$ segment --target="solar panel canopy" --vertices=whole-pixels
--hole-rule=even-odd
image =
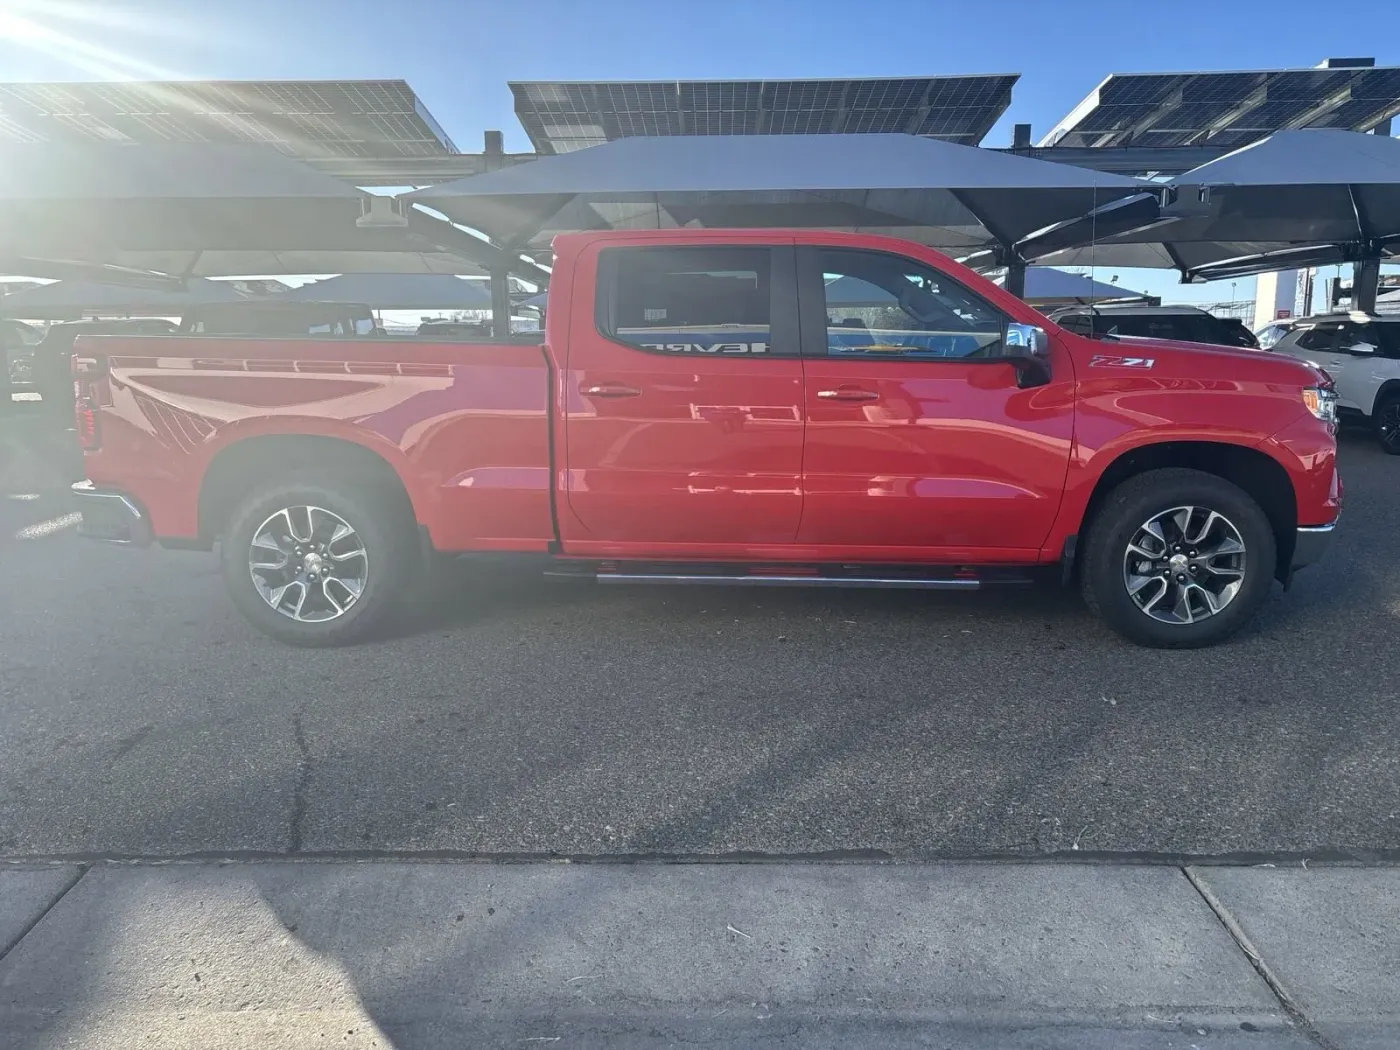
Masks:
[[[908,133],[976,146],[1008,107],[1018,74],[937,77],[795,80],[620,82],[511,82],[517,116],[540,154],[562,153],[622,138],[644,136],[852,133]]]
[[[0,142],[95,141],[127,144],[177,142],[256,143],[270,145],[290,155],[309,158],[336,157],[435,156],[458,151],[404,80],[382,81],[282,81],[23,83],[0,84]]]
[[[1041,141],[1041,145],[1085,147],[1215,145],[1230,148],[1242,146],[1280,130],[1309,127],[1369,131],[1400,110],[1400,67],[1348,66],[1342,67],[1253,71],[1132,74],[1111,74]]]

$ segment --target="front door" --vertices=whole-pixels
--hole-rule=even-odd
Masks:
[[[794,543],[802,508],[801,469],[804,424],[793,254],[790,244],[646,246],[587,248],[578,257],[562,391],[565,406],[567,515],[561,514],[561,529],[571,552],[655,556],[761,556],[762,548]],[[582,275],[596,274],[596,287]]]
[[[1073,375],[1067,353],[1052,347],[1050,384],[1021,389],[1016,368],[1002,356],[1008,317],[931,264],[893,254],[855,249],[800,247],[798,263],[806,369],[804,383],[808,419],[804,474],[806,493],[799,543],[873,548],[865,556],[907,560],[1006,561],[1032,558],[1047,538],[1060,503],[1073,438]]]

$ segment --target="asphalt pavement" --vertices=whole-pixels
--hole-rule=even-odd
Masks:
[[[167,857],[193,855],[817,855],[914,859],[1109,853],[1133,857],[1392,856],[1400,839],[1400,718],[1394,662],[1400,603],[1400,466],[1363,435],[1343,438],[1346,515],[1325,561],[1274,594],[1256,624],[1234,643],[1204,652],[1158,652],[1130,646],[1090,617],[1075,595],[1047,587],[970,595],[593,587],[479,572],[454,572],[383,641],[338,651],[289,650],[253,632],[227,602],[212,554],[114,549],[80,540],[57,485],[58,451],[15,443],[12,432],[0,479],[0,856],[11,858]]]

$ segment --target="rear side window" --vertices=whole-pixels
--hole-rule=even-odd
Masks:
[[[1259,347],[1259,343],[1255,336],[1240,320],[1232,318],[1225,318],[1218,321],[1221,334],[1221,342],[1226,345],[1255,349]]]
[[[607,337],[645,351],[670,355],[766,355],[774,353],[772,330],[774,306],[773,249],[766,247],[694,247],[676,248],[614,248],[600,254],[597,312],[598,329]]]
[[[1097,320],[1097,326],[1106,334],[1214,344],[1224,342],[1221,330],[1214,318],[1195,315],[1101,315]]]
[[[1347,340],[1349,345],[1358,342],[1366,342],[1376,347],[1379,355],[1388,358],[1400,358],[1400,321],[1393,322],[1373,322],[1355,327],[1354,337]]]

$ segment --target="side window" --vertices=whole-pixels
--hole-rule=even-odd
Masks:
[[[1341,331],[1341,325],[1319,325],[1302,331],[1298,337],[1295,345],[1301,349],[1322,352],[1329,352],[1338,350],[1338,337]]]
[[[599,330],[611,339],[651,352],[674,355],[755,355],[772,353],[773,250],[766,247],[704,247],[674,248],[615,248],[601,252],[597,308]]]
[[[1090,317],[1080,314],[1078,315],[1068,315],[1058,320],[1061,327],[1076,334],[1087,336],[1092,334],[1092,325]]]
[[[1002,355],[1007,319],[998,310],[936,269],[896,255],[850,249],[822,249],[819,254],[826,323],[826,353],[830,356],[929,360],[996,357]]]
[[[1400,322],[1394,321],[1375,322],[1368,326],[1370,337],[1366,341],[1370,342],[1377,346],[1379,356],[1391,359],[1400,359]]]
[[[1372,330],[1377,326],[1367,324],[1348,323],[1343,325],[1339,334],[1337,350],[1348,353],[1353,345],[1364,342],[1378,347],[1379,340]]]

